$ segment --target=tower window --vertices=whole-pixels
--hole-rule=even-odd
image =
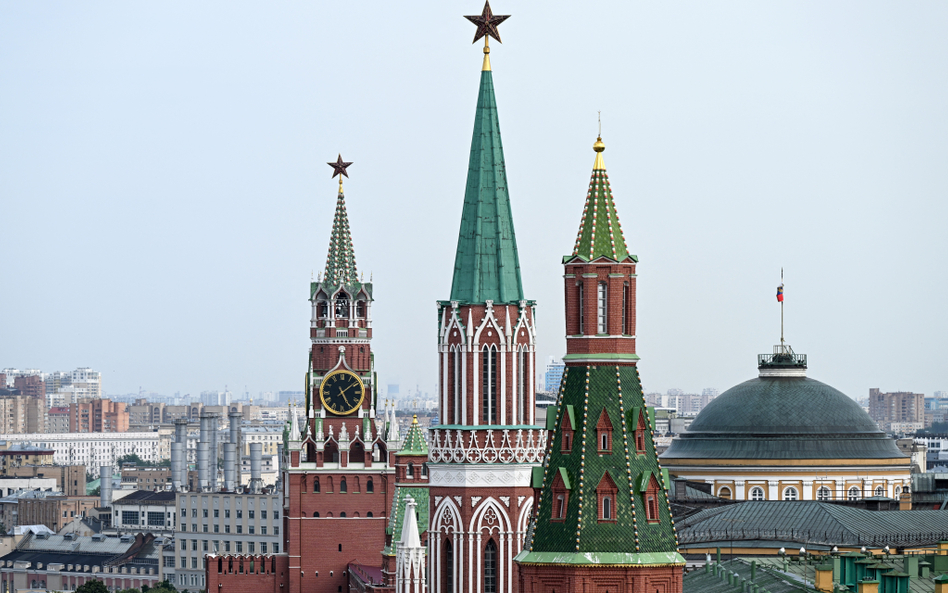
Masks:
[[[444,553],[443,564],[444,568],[443,575],[442,591],[445,593],[454,593],[454,560],[453,545],[451,539],[446,539],[443,547]]]
[[[317,477],[315,478],[314,479],[313,492],[315,493],[319,493],[320,491],[320,485],[319,478]]]
[[[459,424],[461,420],[460,418],[461,384],[461,351],[457,349],[453,351],[453,377],[454,381],[453,398],[453,409],[454,423]]]
[[[612,519],[612,513],[611,498],[607,496],[602,498],[602,519],[607,521]]]
[[[657,500],[655,495],[648,495],[646,498],[646,513],[648,522],[656,522],[659,520],[658,513],[658,509]]]
[[[584,283],[581,281],[578,285],[578,319],[579,323],[578,334],[584,334],[584,318],[585,314],[584,305]]]
[[[553,479],[551,490],[553,495],[553,507],[551,513],[551,521],[556,522],[561,522],[565,519],[566,511],[568,507],[569,497],[569,493],[561,473],[563,471],[561,467],[556,473]]]
[[[602,334],[609,334],[607,324],[607,284],[601,281],[598,285],[597,312],[597,333]]]
[[[348,318],[350,314],[349,297],[345,292],[341,292],[336,295],[335,314],[336,318]]]
[[[525,348],[520,348],[517,352],[517,406],[516,410],[519,420],[519,424],[527,424],[526,413],[526,396],[525,398],[527,376],[526,372],[527,356]]]
[[[407,465],[406,475],[406,479],[410,480],[414,479],[414,467],[412,462],[409,462]]]
[[[598,508],[598,518],[599,522],[614,522],[617,509],[614,506],[614,502],[618,493],[618,489],[609,472],[606,471],[599,483],[596,489]]]
[[[622,318],[622,333],[626,335],[632,335],[629,319],[630,318],[629,311],[630,290],[630,286],[627,281],[623,286]]]
[[[492,538],[487,543],[484,550],[484,593],[497,593],[497,547]]]
[[[369,494],[374,492],[374,484],[372,479],[368,479],[367,483],[366,484],[366,490]]]
[[[612,437],[613,427],[607,410],[603,408],[596,428],[597,432],[598,452],[601,454],[607,454],[612,452]]]
[[[342,478],[340,481],[339,492],[343,493],[347,492],[347,482],[345,478]]]
[[[485,424],[497,424],[497,350],[496,346],[485,346],[482,352],[482,422]]]

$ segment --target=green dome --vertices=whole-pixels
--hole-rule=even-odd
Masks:
[[[897,458],[909,461],[899,450],[894,440],[888,437],[856,402],[841,392],[821,382],[801,376],[771,376],[752,379],[727,390],[706,406],[685,432],[677,437],[661,457],[663,461],[691,459],[890,459]]]

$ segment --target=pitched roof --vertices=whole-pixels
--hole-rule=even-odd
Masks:
[[[934,510],[900,511],[873,511],[817,501],[748,501],[716,508],[703,510],[678,521],[682,545],[729,539],[734,541],[749,540],[808,542],[815,544],[846,546],[898,546],[930,544],[948,538],[948,513]]]
[[[602,152],[606,148],[599,137],[594,145],[596,156],[582,216],[581,223],[572,254],[588,260],[593,260],[604,256],[620,262],[628,257],[636,261],[636,257],[629,254],[613,199],[608,176],[606,172]]]
[[[645,431],[645,453],[638,453],[635,448],[634,426],[629,424],[637,409],[644,413],[644,400],[637,368],[630,366],[566,367],[556,407],[547,412],[555,415],[554,433],[549,440],[543,470],[541,491],[529,529],[525,549],[517,558],[517,562],[533,564],[684,564],[679,553],[666,490],[671,481],[659,466],[651,430]],[[564,520],[553,521],[553,484],[555,475],[561,475],[569,491]],[[616,491],[613,521],[599,520],[597,488],[602,482]],[[605,410],[612,419],[611,452],[601,452],[596,422]],[[562,452],[563,425],[562,416],[568,414],[569,406],[575,409],[575,432],[570,451]],[[648,522],[646,515],[646,491],[652,483],[658,485],[658,522]]]
[[[411,424],[406,434],[401,448],[397,453],[400,455],[427,455],[429,451],[427,444],[423,436],[421,428],[417,420],[417,416],[414,416]]]
[[[345,202],[344,194],[340,185],[337,201],[325,271],[325,282],[331,285],[350,284],[357,282],[357,272],[354,251]]]
[[[482,303],[489,300],[499,303],[513,303],[524,299],[523,295],[518,254],[507,184],[506,172],[491,71],[482,71],[481,76],[469,165],[451,292],[451,301]]]

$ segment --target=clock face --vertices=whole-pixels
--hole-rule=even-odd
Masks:
[[[357,375],[347,370],[337,370],[326,376],[320,386],[320,398],[325,408],[330,412],[336,415],[347,415],[358,409],[362,403],[365,395],[365,389],[363,383]]]

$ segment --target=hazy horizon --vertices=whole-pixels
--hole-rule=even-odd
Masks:
[[[302,390],[309,340],[308,281],[324,266],[338,187],[327,160],[353,161],[345,188],[358,269],[375,284],[373,348],[381,387],[394,383],[436,394],[436,302],[449,296],[482,56],[465,15],[480,13],[482,1],[459,3],[387,4],[125,3],[7,2],[0,9],[0,188],[5,287],[0,296],[0,367],[99,370],[106,393],[233,391]],[[494,0],[494,13],[509,14],[491,56],[525,296],[538,302],[538,368],[564,353],[561,256],[570,253],[578,229],[601,110],[605,161],[630,252],[639,255],[637,348],[645,391],[724,389],[756,376],[756,356],[779,342],[780,312],[774,293],[785,268],[787,341],[809,357],[809,375],[860,399],[873,387],[930,394],[948,388],[942,360],[948,321],[942,306],[948,282],[932,265],[948,251],[948,109],[948,4],[934,2],[654,3],[534,3]]]

